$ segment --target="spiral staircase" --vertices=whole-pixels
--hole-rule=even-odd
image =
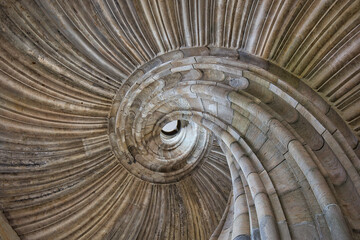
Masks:
[[[339,240],[360,239],[360,0],[354,0],[139,0],[87,0],[81,1],[59,0],[0,0],[0,239],[106,239],[173,240],[328,239]],[[170,131],[163,127],[170,123],[175,125]]]

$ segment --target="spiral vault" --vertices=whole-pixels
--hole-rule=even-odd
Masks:
[[[87,0],[81,1],[59,0],[1,0],[0,6],[0,210],[0,239],[189,239],[193,240],[212,239],[236,240],[257,239],[360,239],[360,67],[360,0],[293,0]]]

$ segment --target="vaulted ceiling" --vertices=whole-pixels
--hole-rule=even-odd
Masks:
[[[356,0],[294,0],[119,0],[53,1],[1,0],[0,7],[0,211],[0,239],[232,239],[360,239],[360,30],[360,1]],[[173,134],[164,134],[161,127],[172,121],[178,121],[178,131]]]

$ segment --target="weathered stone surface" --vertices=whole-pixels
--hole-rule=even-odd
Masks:
[[[358,29],[360,1],[321,1],[298,3],[294,1],[193,1],[101,1],[9,1],[0,2],[0,239],[148,239],[195,240],[295,239],[358,239],[360,230],[360,184],[359,57],[360,50]],[[171,121],[177,123],[171,131],[162,128]]]

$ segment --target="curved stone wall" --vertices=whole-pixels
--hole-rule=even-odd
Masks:
[[[2,1],[0,7],[0,186],[0,237],[6,239],[327,239],[360,239],[359,82],[359,42],[360,1],[185,1],[39,1]],[[174,120],[179,121],[178,132],[168,135],[161,131],[162,127]]]

